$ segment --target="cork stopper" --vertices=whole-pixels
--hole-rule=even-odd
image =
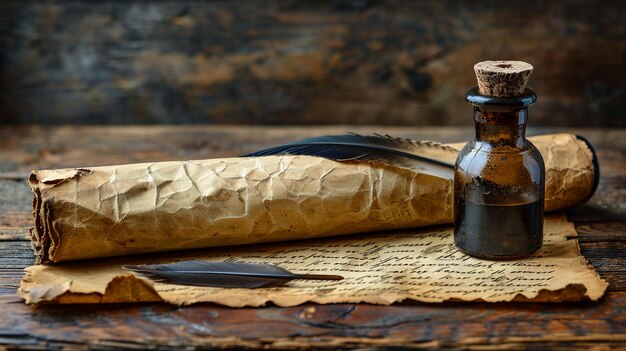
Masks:
[[[483,61],[474,65],[474,68],[478,82],[479,92],[482,95],[496,97],[516,97],[522,95],[526,87],[529,77],[533,70],[533,66],[528,63],[521,61]]]

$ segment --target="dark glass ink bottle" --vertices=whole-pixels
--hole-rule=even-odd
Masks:
[[[454,181],[455,197],[454,202],[454,244],[462,251],[470,255],[487,259],[514,259],[529,256],[541,248],[543,240],[544,197],[545,177],[544,161],[535,146],[525,138],[525,134],[529,105],[536,101],[536,93],[524,87],[533,67],[520,61],[487,61],[476,65],[483,65],[482,77],[477,70],[479,86],[469,90],[465,96],[466,101],[473,105],[476,135],[461,151],[456,161]],[[517,75],[522,68],[528,71],[522,83]]]

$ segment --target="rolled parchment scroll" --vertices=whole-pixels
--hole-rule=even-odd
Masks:
[[[453,188],[450,180],[389,165],[360,162],[339,162],[313,156],[267,156],[255,158],[235,158],[149,163],[102,167],[33,171],[28,181],[34,194],[35,227],[30,231],[37,263],[42,263],[162,251],[299,239],[450,223],[453,217]],[[597,164],[593,153],[586,143],[569,134],[556,134],[528,138],[538,147],[546,163],[546,211],[570,207],[588,199],[597,183]]]

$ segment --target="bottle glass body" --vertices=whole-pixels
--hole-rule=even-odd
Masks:
[[[473,256],[489,259],[513,259],[529,256],[541,248],[543,240],[543,223],[545,174],[544,163],[541,155],[534,145],[525,138],[525,133],[528,111],[527,106],[535,101],[536,97],[533,92],[527,89],[524,96],[516,98],[494,98],[481,96],[475,88],[466,93],[466,99],[474,105],[474,117],[477,136],[463,148],[456,161],[454,181],[455,195],[454,211],[455,215],[454,238],[456,246],[461,250]]]

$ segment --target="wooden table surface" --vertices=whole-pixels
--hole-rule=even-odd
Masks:
[[[267,146],[314,135],[343,133],[349,131],[363,133],[376,132],[405,137],[443,141],[461,141],[470,139],[473,130],[465,128],[347,127],[140,126],[132,127],[76,127],[0,126],[0,348],[137,349],[182,349],[245,347],[252,348],[382,348],[394,346],[399,348],[466,349],[626,349],[626,129],[530,129],[529,134],[568,131],[587,137],[596,148],[601,165],[601,180],[595,196],[587,203],[567,212],[568,218],[576,224],[582,253],[610,285],[604,298],[599,303],[553,304],[525,303],[446,303],[442,304],[406,303],[384,306],[362,304],[306,305],[288,308],[275,307],[234,309],[206,304],[180,308],[164,304],[134,304],[31,307],[23,304],[16,294],[23,268],[34,263],[27,232],[31,224],[31,195],[25,180],[30,169],[103,165],[147,161],[196,159],[238,155]]]

